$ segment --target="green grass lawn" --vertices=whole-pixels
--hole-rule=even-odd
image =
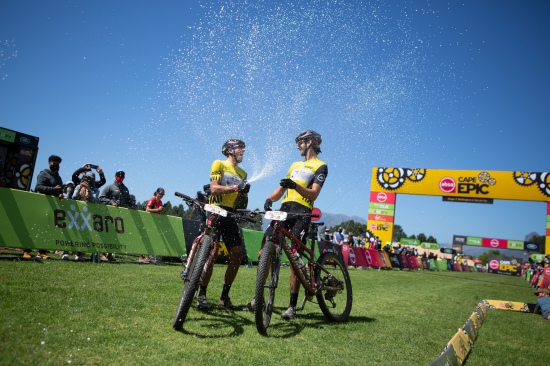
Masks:
[[[288,287],[289,269],[283,267],[281,285],[276,296],[276,311],[267,337],[257,334],[252,313],[244,312],[231,313],[216,306],[221,290],[225,267],[217,264],[208,292],[211,309],[208,313],[198,312],[193,304],[182,332],[173,331],[171,324],[182,289],[179,265],[102,264],[67,262],[58,260],[34,261],[17,261],[1,260],[0,265],[0,364],[11,365],[17,364],[42,365],[52,364],[175,365],[292,365],[427,365],[435,359],[449,340],[470,316],[481,299],[488,299],[535,302],[533,291],[521,278],[481,273],[464,273],[357,270],[350,268],[354,298],[350,321],[341,324],[327,322],[316,303],[308,303],[293,321],[284,321],[277,315],[285,310],[289,299]],[[550,358],[547,345],[550,323],[538,315],[490,309],[466,365],[542,365]],[[246,304],[253,296],[256,268],[241,268],[230,295],[234,304]]]

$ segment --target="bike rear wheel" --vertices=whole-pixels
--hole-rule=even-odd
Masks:
[[[329,269],[330,275],[316,267],[315,272],[315,279],[317,284],[321,286],[320,290],[316,295],[318,303],[325,317],[331,321],[338,322],[342,322],[347,320],[350,314],[352,306],[352,289],[350,277],[346,267],[338,256],[338,254],[328,252],[321,255],[317,262],[328,270],[327,266],[334,265],[335,269]],[[332,264],[326,264],[329,260]]]
[[[265,334],[269,326],[274,306],[274,300],[277,283],[277,248],[274,242],[267,240],[263,248],[261,256],[258,263],[257,279],[254,300],[255,321],[257,329],[261,334]]]
[[[173,323],[173,328],[176,330],[181,330],[199,285],[201,275],[205,264],[210,254],[211,240],[211,236],[204,236],[202,240],[199,252],[195,254],[192,262],[188,270],[188,274],[184,284],[183,290]]]

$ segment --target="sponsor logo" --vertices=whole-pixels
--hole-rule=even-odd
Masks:
[[[456,193],[456,183],[453,178],[449,177],[445,177],[440,180],[439,185],[440,190],[445,193]]]
[[[548,268],[545,268],[545,273],[546,275],[550,275],[550,268],[546,267]]]
[[[20,149],[20,155],[31,157],[32,157],[32,151],[30,151],[22,149],[21,151]]]
[[[491,260],[489,263],[489,267],[494,270],[498,270],[500,268],[500,264],[498,260]]]
[[[370,254],[368,250],[365,250],[365,258],[368,266],[372,266],[372,259]]]
[[[83,212],[78,212],[75,205],[72,204],[67,212],[61,209],[54,209],[54,225],[58,228],[76,229],[82,231],[89,230],[87,231],[108,232],[113,230],[120,234],[124,234],[124,221],[121,217],[103,216],[96,214],[92,215],[91,213],[86,214],[88,210],[87,206],[82,207]]]
[[[463,243],[465,242],[465,238],[463,237],[455,237],[454,241],[458,243]]]
[[[495,239],[492,239],[490,242],[490,246],[493,247],[498,247],[499,245],[499,241]]]
[[[353,264],[357,263],[356,262],[356,257],[354,252],[352,248],[350,246],[349,250],[349,254],[348,252],[350,262]]]
[[[386,202],[387,198],[387,194],[382,192],[377,194],[377,201],[380,202]]]
[[[538,249],[538,245],[536,244],[530,243],[525,246],[527,247],[525,248],[534,250]]]
[[[374,224],[374,223],[370,225],[371,230],[376,230],[377,227],[376,224]]]
[[[21,138],[19,139],[21,143],[25,144],[29,144],[30,143],[30,139],[26,137],[22,136],[23,137],[19,137]]]

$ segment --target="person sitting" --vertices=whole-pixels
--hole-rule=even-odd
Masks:
[[[550,320],[550,285],[549,288],[542,289],[534,293],[538,296],[534,312],[536,314],[541,314],[544,319]]]

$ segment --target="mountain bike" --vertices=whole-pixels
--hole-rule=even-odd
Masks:
[[[218,240],[213,231],[218,217],[221,216],[225,217],[230,216],[234,217],[238,220],[243,220],[251,222],[256,222],[241,213],[230,212],[218,206],[211,205],[198,199],[194,199],[177,191],[175,195],[181,198],[191,207],[206,215],[206,223],[198,237],[194,240],[187,258],[186,266],[182,274],[182,278],[184,282],[184,288],[176,312],[173,323],[174,330],[181,330],[200,283],[205,274],[214,263],[218,252],[219,244]]]
[[[274,221],[272,236],[266,238],[259,260],[254,300],[254,308],[256,328],[262,334],[266,334],[270,323],[274,305],[275,292],[278,286],[281,265],[282,253],[285,253],[298,278],[305,290],[305,296],[300,306],[295,309],[298,311],[304,308],[306,301],[313,302],[314,295],[322,312],[327,319],[334,322],[345,322],[349,317],[352,306],[352,287],[350,278],[347,268],[340,257],[335,252],[327,252],[322,254],[315,261],[315,246],[318,227],[324,224],[312,222],[320,217],[317,213],[307,214],[289,213],[281,211],[246,211],[252,217],[263,213],[265,219]],[[290,218],[311,217],[312,221],[310,225],[309,236],[312,245],[308,247],[284,228],[282,222]]]

